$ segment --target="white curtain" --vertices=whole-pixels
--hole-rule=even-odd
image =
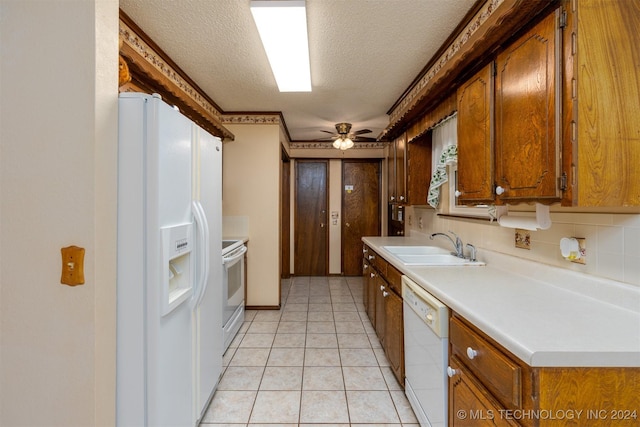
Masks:
[[[432,176],[429,188],[428,202],[432,207],[437,208],[439,204],[441,186],[448,181],[446,165],[457,162],[457,114],[454,114],[436,125],[432,131]]]

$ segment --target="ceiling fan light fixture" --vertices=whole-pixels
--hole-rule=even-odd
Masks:
[[[341,137],[335,140],[333,144],[334,148],[342,150],[346,150],[353,147],[354,146],[354,142],[349,138],[345,136],[341,136]]]
[[[250,8],[280,92],[311,92],[310,65],[305,0],[251,0]]]

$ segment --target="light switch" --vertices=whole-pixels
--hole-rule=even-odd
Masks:
[[[84,259],[85,249],[77,246],[68,246],[70,247],[61,248],[62,264],[61,284],[65,284],[70,286],[74,286],[84,284]]]

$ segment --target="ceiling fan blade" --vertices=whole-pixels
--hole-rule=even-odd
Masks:
[[[328,133],[332,135],[333,135],[336,133],[334,132],[324,130],[320,130],[320,132]]]
[[[370,137],[356,136],[354,140],[354,141],[363,142],[374,142],[378,140],[375,138]]]
[[[368,129],[363,129],[353,132],[354,135],[358,135],[365,134],[373,132],[372,131]]]

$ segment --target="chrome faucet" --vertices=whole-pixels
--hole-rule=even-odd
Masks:
[[[449,231],[455,238],[455,242],[452,237],[447,234],[443,233],[434,233],[430,235],[430,239],[434,239],[435,236],[443,236],[449,239],[454,247],[456,252],[451,252],[451,254],[456,256],[460,258],[465,258],[462,240],[453,232]]]
[[[473,245],[469,243],[465,247],[469,249],[469,254],[468,259],[473,262],[477,261],[476,256],[477,251],[474,245]]]

